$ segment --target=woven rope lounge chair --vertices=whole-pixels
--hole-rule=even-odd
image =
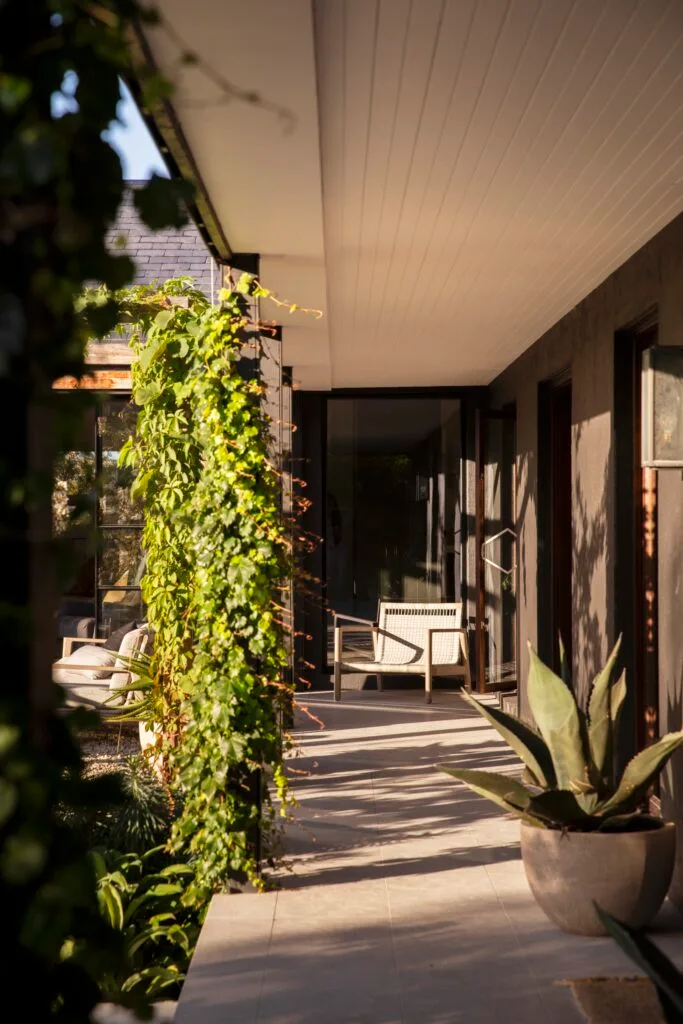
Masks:
[[[434,676],[449,676],[463,678],[467,688],[471,690],[471,681],[467,629],[462,624],[462,603],[396,603],[380,601],[378,622],[334,614],[334,700],[341,701],[341,678],[343,672],[358,672],[376,675],[381,690],[382,674],[424,674],[426,702],[432,703],[432,680]],[[345,639],[352,633],[357,635],[363,631],[370,631],[372,638],[372,653],[364,653],[357,650],[344,652]]]

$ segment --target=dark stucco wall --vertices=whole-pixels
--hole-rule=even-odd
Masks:
[[[679,216],[532,346],[493,383],[490,396],[494,408],[515,400],[517,409],[518,513],[520,575],[518,608],[522,679],[526,678],[528,663],[526,640],[537,643],[538,593],[538,385],[569,368],[572,378],[573,658],[574,677],[582,693],[616,639],[615,607],[616,523],[620,510],[616,507],[614,409],[614,367],[615,333],[641,318],[656,306],[660,344],[683,344],[683,216]],[[659,545],[659,681],[661,728],[681,729],[683,696],[683,473],[670,469],[659,473],[658,541]],[[679,754],[664,782],[663,809],[683,823],[683,755]],[[680,901],[683,896],[683,837],[679,843],[679,863],[673,893]]]

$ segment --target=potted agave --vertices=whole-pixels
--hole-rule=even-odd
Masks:
[[[531,891],[545,914],[564,931],[585,935],[604,935],[606,930],[595,906],[635,929],[648,924],[659,910],[671,882],[675,849],[675,825],[645,813],[644,804],[650,786],[683,740],[683,731],[670,733],[636,755],[619,776],[615,773],[613,744],[626,691],[625,674],[612,681],[619,648],[618,642],[608,661],[593,683],[585,709],[578,705],[567,682],[548,669],[531,648],[527,698],[537,728],[462,694],[498,732],[526,765],[521,781],[504,774],[440,766],[444,771],[521,819],[521,853]]]

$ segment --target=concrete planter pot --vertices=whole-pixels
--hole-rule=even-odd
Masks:
[[[139,737],[141,750],[144,752],[150,748],[157,745],[162,735],[161,725],[155,724],[150,729],[145,723],[141,721],[139,723]]]
[[[615,833],[564,832],[521,824],[521,851],[527,878],[533,895],[544,913],[564,932],[590,936],[606,934],[593,906],[593,901],[615,917],[633,927],[641,927],[650,923],[663,903],[672,878],[675,849],[675,825],[668,821],[662,828],[650,831]]]

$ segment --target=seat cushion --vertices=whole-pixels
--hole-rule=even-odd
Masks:
[[[93,645],[85,645],[78,648],[66,657],[59,660],[53,667],[53,680],[58,683],[73,681],[74,676],[82,681],[89,680],[107,679],[111,675],[111,671],[115,664],[116,656],[102,647]],[[94,668],[76,670],[77,665],[97,666],[101,665],[102,669]]]
[[[377,662],[370,660],[344,658],[341,663],[342,669],[348,671],[361,672],[369,674],[411,674],[420,675],[425,673],[425,666],[423,662],[390,664],[385,662]],[[446,662],[442,664],[432,664],[432,675],[451,675],[458,676],[464,673],[463,666]]]
[[[85,673],[78,673],[74,670],[63,670],[63,675],[74,678],[63,678],[59,681],[66,693],[66,704],[67,708],[82,707],[92,708],[102,712],[112,712],[116,710],[110,703],[111,692],[109,688],[108,680],[93,680],[84,678]]]

